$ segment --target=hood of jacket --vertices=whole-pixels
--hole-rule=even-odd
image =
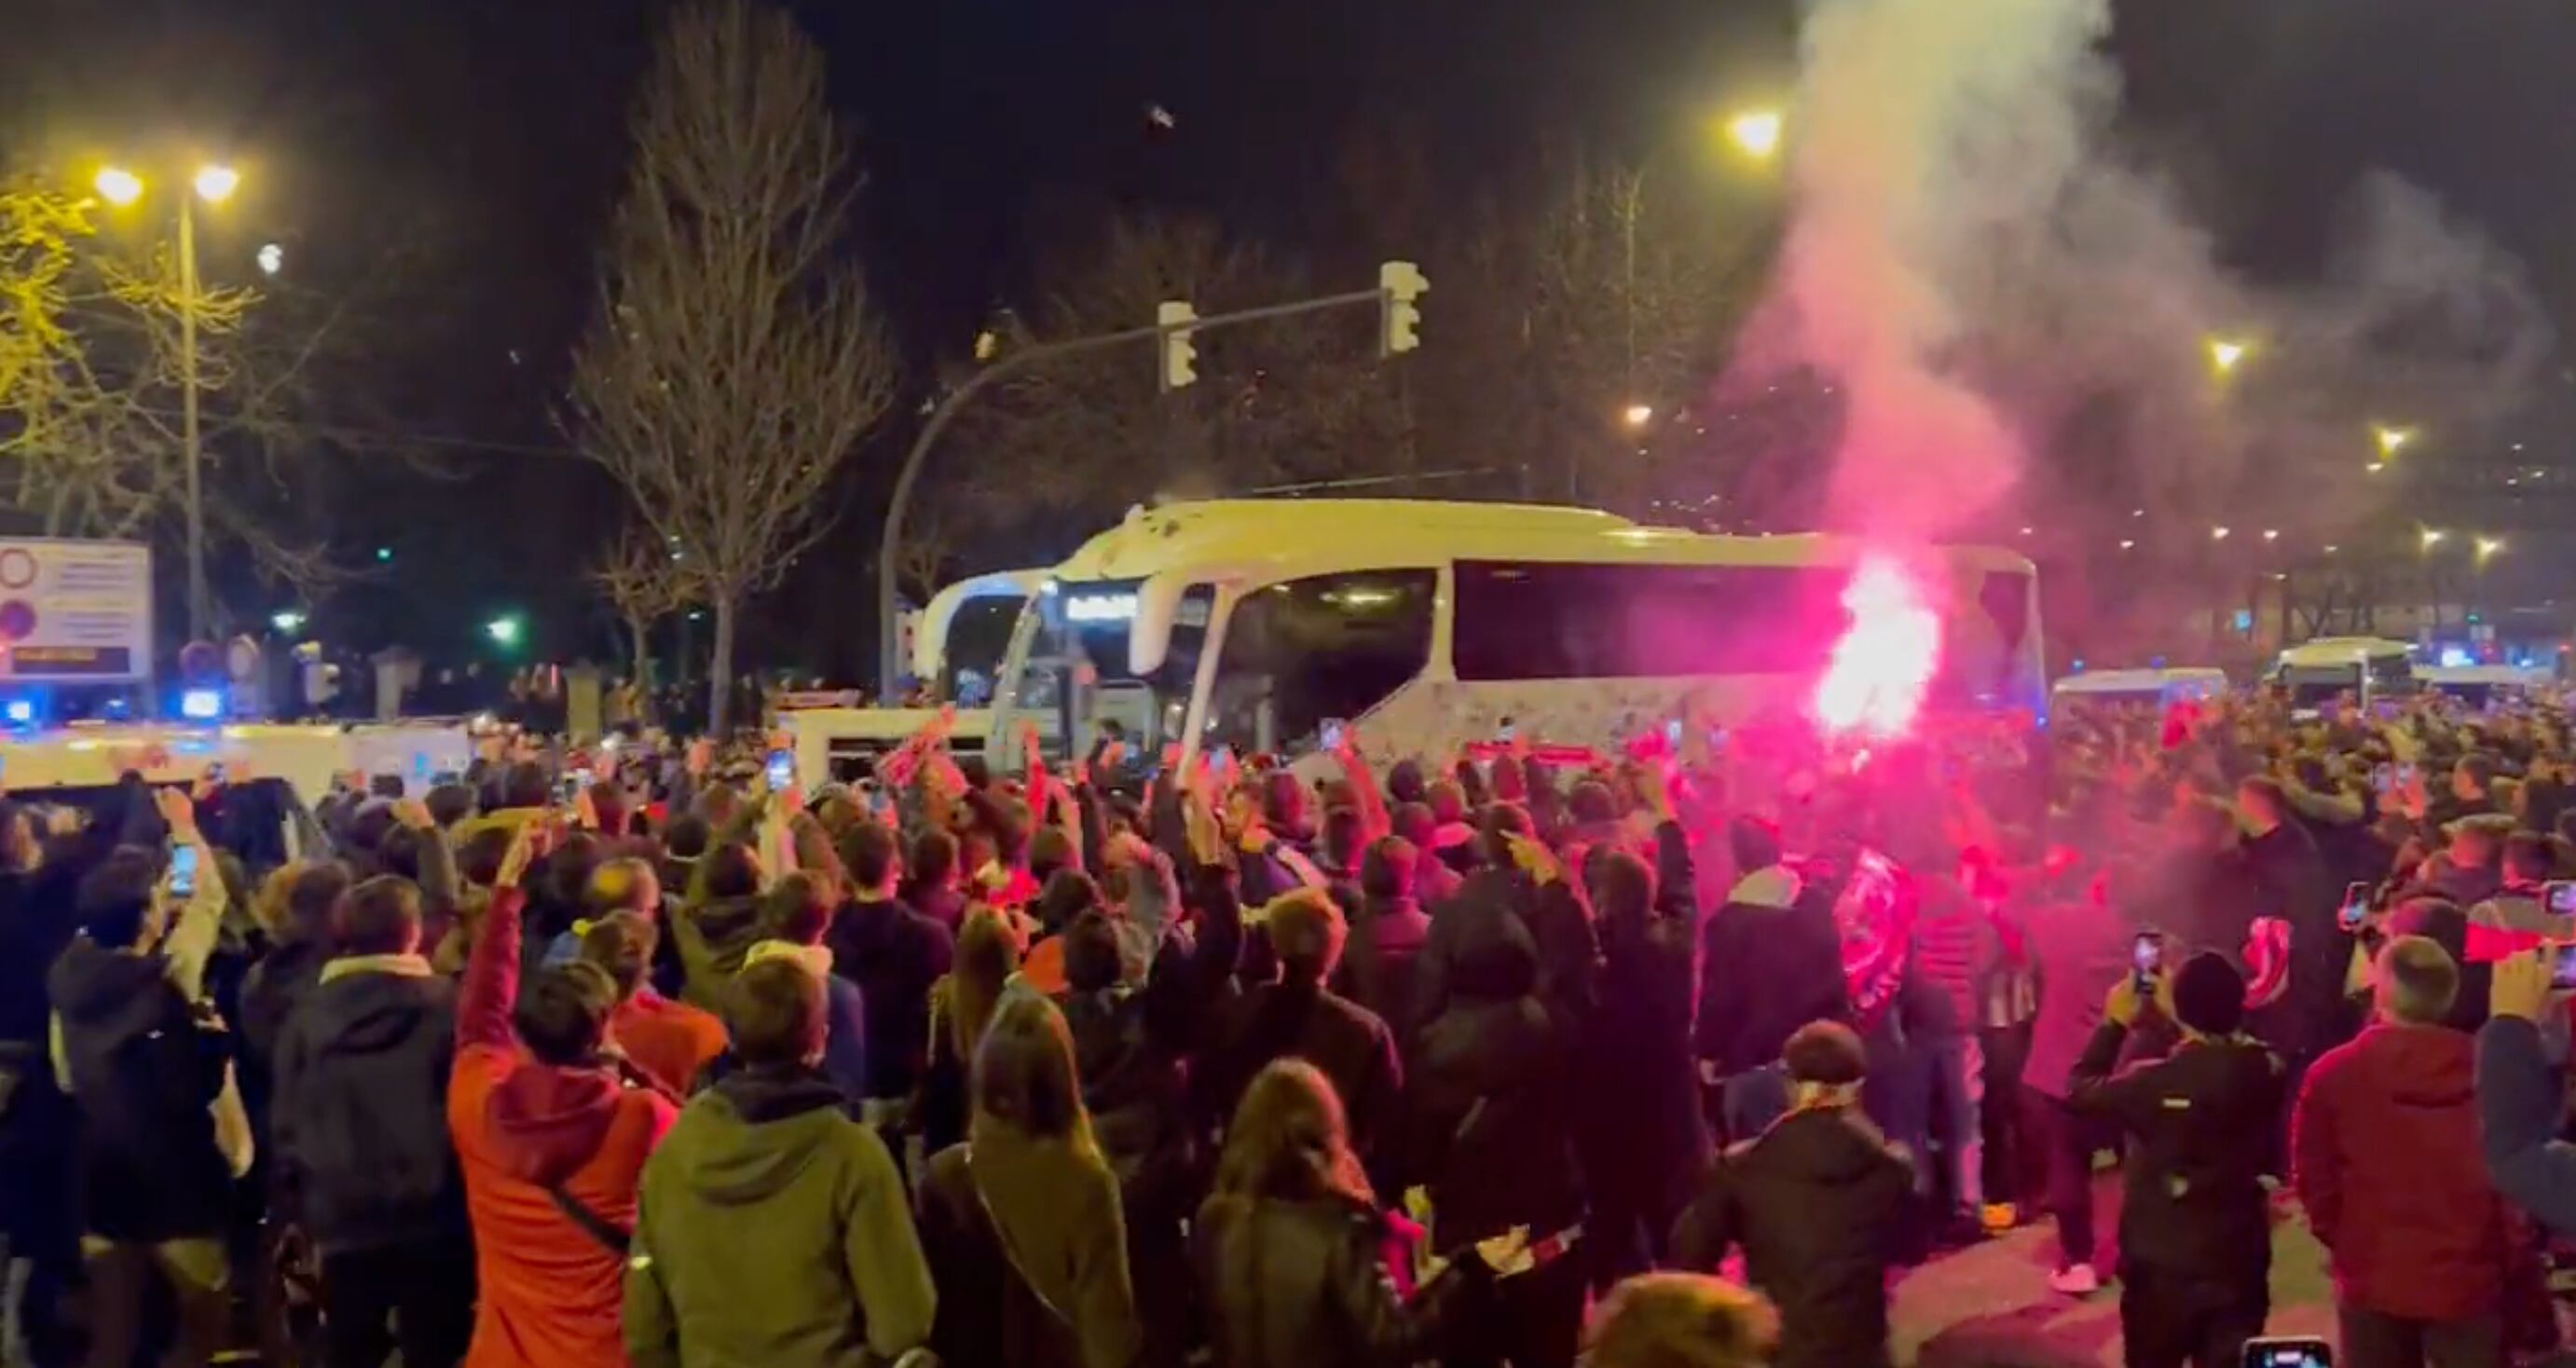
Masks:
[[[765,939],[753,942],[744,954],[744,967],[770,959],[789,959],[798,962],[819,979],[828,979],[832,969],[832,953],[822,945],[806,945],[784,940]]]
[[[1532,992],[1538,979],[1539,957],[1536,941],[1525,921],[1498,897],[1478,897],[1474,880],[1469,889],[1444,916],[1456,919],[1459,927],[1449,949],[1448,984],[1451,991],[1463,997],[1491,1001],[1512,1001]]]
[[[612,1069],[601,1067],[560,1067],[524,1059],[493,1089],[486,1107],[485,1125],[503,1166],[515,1179],[548,1186],[568,1177],[596,1155],[616,1114],[623,1086]]]
[[[1815,1108],[1790,1111],[1750,1144],[1758,1153],[1760,1166],[1777,1175],[1830,1188],[1853,1183],[1885,1162],[1885,1138],[1856,1106],[1845,1108]]]
[[[721,961],[742,955],[756,941],[762,938],[763,922],[760,900],[756,894],[712,900],[685,914],[691,917],[710,950]]]
[[[672,1155],[687,1186],[717,1206],[755,1204],[788,1188],[831,1143],[842,1118],[843,1094],[820,1070],[801,1066],[744,1068],[728,1074],[691,1105],[685,1126],[675,1129],[666,1145],[677,1145]]]
[[[170,1000],[153,989],[168,984],[163,957],[157,954],[134,955],[108,949],[81,935],[71,941],[47,974],[47,990],[55,1010],[69,1026],[150,1029]]]
[[[1556,1039],[1547,1009],[1533,996],[1494,1001],[1453,1000],[1448,1009],[1423,1029],[1416,1044],[1422,1070],[1464,1083],[1473,1094],[1484,1095],[1502,1092],[1529,1075],[1533,1062],[1544,1058]]]
[[[341,1054],[377,1054],[399,1048],[452,1013],[452,988],[431,976],[426,962],[417,956],[370,956],[338,958],[325,967],[319,983],[297,1010],[311,1019],[312,1039],[330,1052]]]
[[[2469,1033],[2444,1027],[2375,1023],[2354,1040],[2355,1067],[2397,1107],[2437,1109],[2475,1105],[2475,1040]]]
[[[1740,878],[1730,891],[1726,901],[1731,904],[1785,909],[1794,905],[1803,891],[1803,882],[1798,874],[1786,865],[1775,864],[1751,872]]]

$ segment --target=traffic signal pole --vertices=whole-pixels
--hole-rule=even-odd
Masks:
[[[1034,345],[1008,353],[982,368],[939,403],[911,445],[900,468],[884,524],[877,565],[877,598],[880,638],[879,686],[881,702],[892,702],[902,675],[895,568],[909,502],[927,456],[953,420],[975,397],[1000,380],[1057,357],[1152,340],[1157,342],[1158,374],[1170,379],[1166,354],[1198,331],[1368,304],[1379,305],[1387,317],[1381,350],[1389,354],[1411,350],[1417,342],[1418,296],[1428,289],[1419,271],[1406,263],[1388,263],[1377,288],[1197,317],[1164,309],[1161,320],[1152,325]]]

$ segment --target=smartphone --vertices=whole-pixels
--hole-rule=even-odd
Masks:
[[[220,786],[226,782],[226,766],[221,762],[212,762],[206,766],[203,777],[206,783],[213,786]]]
[[[2330,1345],[2323,1339],[2302,1337],[2269,1337],[2247,1341],[2241,1362],[2244,1368],[2332,1368],[2333,1358]]]
[[[2545,883],[2543,887],[2543,903],[2549,912],[2562,915],[2576,915],[2576,881],[2559,880]]]
[[[1514,720],[1509,717],[1504,717],[1499,722],[1496,729],[1495,738],[1498,742],[1508,745],[1516,740],[1517,729]]]
[[[188,897],[194,894],[199,871],[200,848],[192,843],[178,846],[172,853],[169,885],[172,895],[180,897]]]
[[[2135,979],[2142,994],[2149,990],[2151,980],[2161,969],[2164,936],[2160,931],[2139,932],[2133,943],[2132,957]]]
[[[1667,753],[1678,752],[1682,742],[1683,724],[1679,719],[1671,719],[1664,724],[1664,742]]]
[[[1319,741],[1321,748],[1327,751],[1338,751],[1343,745],[1347,730],[1347,723],[1341,719],[1327,719],[1320,724]]]
[[[2369,908],[2372,886],[2368,882],[2357,881],[2348,884],[2338,911],[2338,922],[2345,931],[2350,932],[2359,928],[2365,919]]]
[[[578,773],[565,773],[556,782],[553,795],[555,806],[568,809],[575,805],[582,787],[581,779]]]
[[[2554,990],[2576,990],[2576,942],[2552,942],[2549,947],[2553,955],[2551,982]]]
[[[769,753],[766,764],[766,780],[771,792],[785,792],[793,787],[795,779],[795,768],[793,752],[786,750],[775,750]]]

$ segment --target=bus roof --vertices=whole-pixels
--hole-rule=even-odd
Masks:
[[[1213,500],[1134,510],[1120,526],[1093,538],[1053,573],[1068,582],[1143,579],[1175,570],[1203,571],[1218,577],[1269,573],[1285,576],[1457,560],[1797,566],[1855,559],[1862,544],[1853,538],[1811,533],[1768,536],[1713,535],[1642,525],[1600,510],[1538,505],[1382,499]],[[1944,547],[1954,559],[1979,568],[2028,575],[2035,571],[2028,559],[2001,547]]]
[[[2163,669],[2122,669],[2090,671],[2058,679],[2052,687],[2052,692],[2068,694],[2157,693],[2177,685],[2224,692],[2228,682],[2224,670],[2212,667],[2184,667]]]
[[[2318,638],[2287,648],[2280,653],[2279,663],[2284,666],[2338,666],[2355,664],[2374,658],[2402,657],[2411,654],[2412,647],[2406,643],[2387,639],[2359,637]]]

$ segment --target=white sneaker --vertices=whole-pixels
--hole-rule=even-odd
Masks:
[[[2101,1289],[2101,1281],[2094,1267],[2087,1262],[2052,1271],[2047,1280],[2051,1290],[2060,1294],[2079,1297],[2091,1295]]]

